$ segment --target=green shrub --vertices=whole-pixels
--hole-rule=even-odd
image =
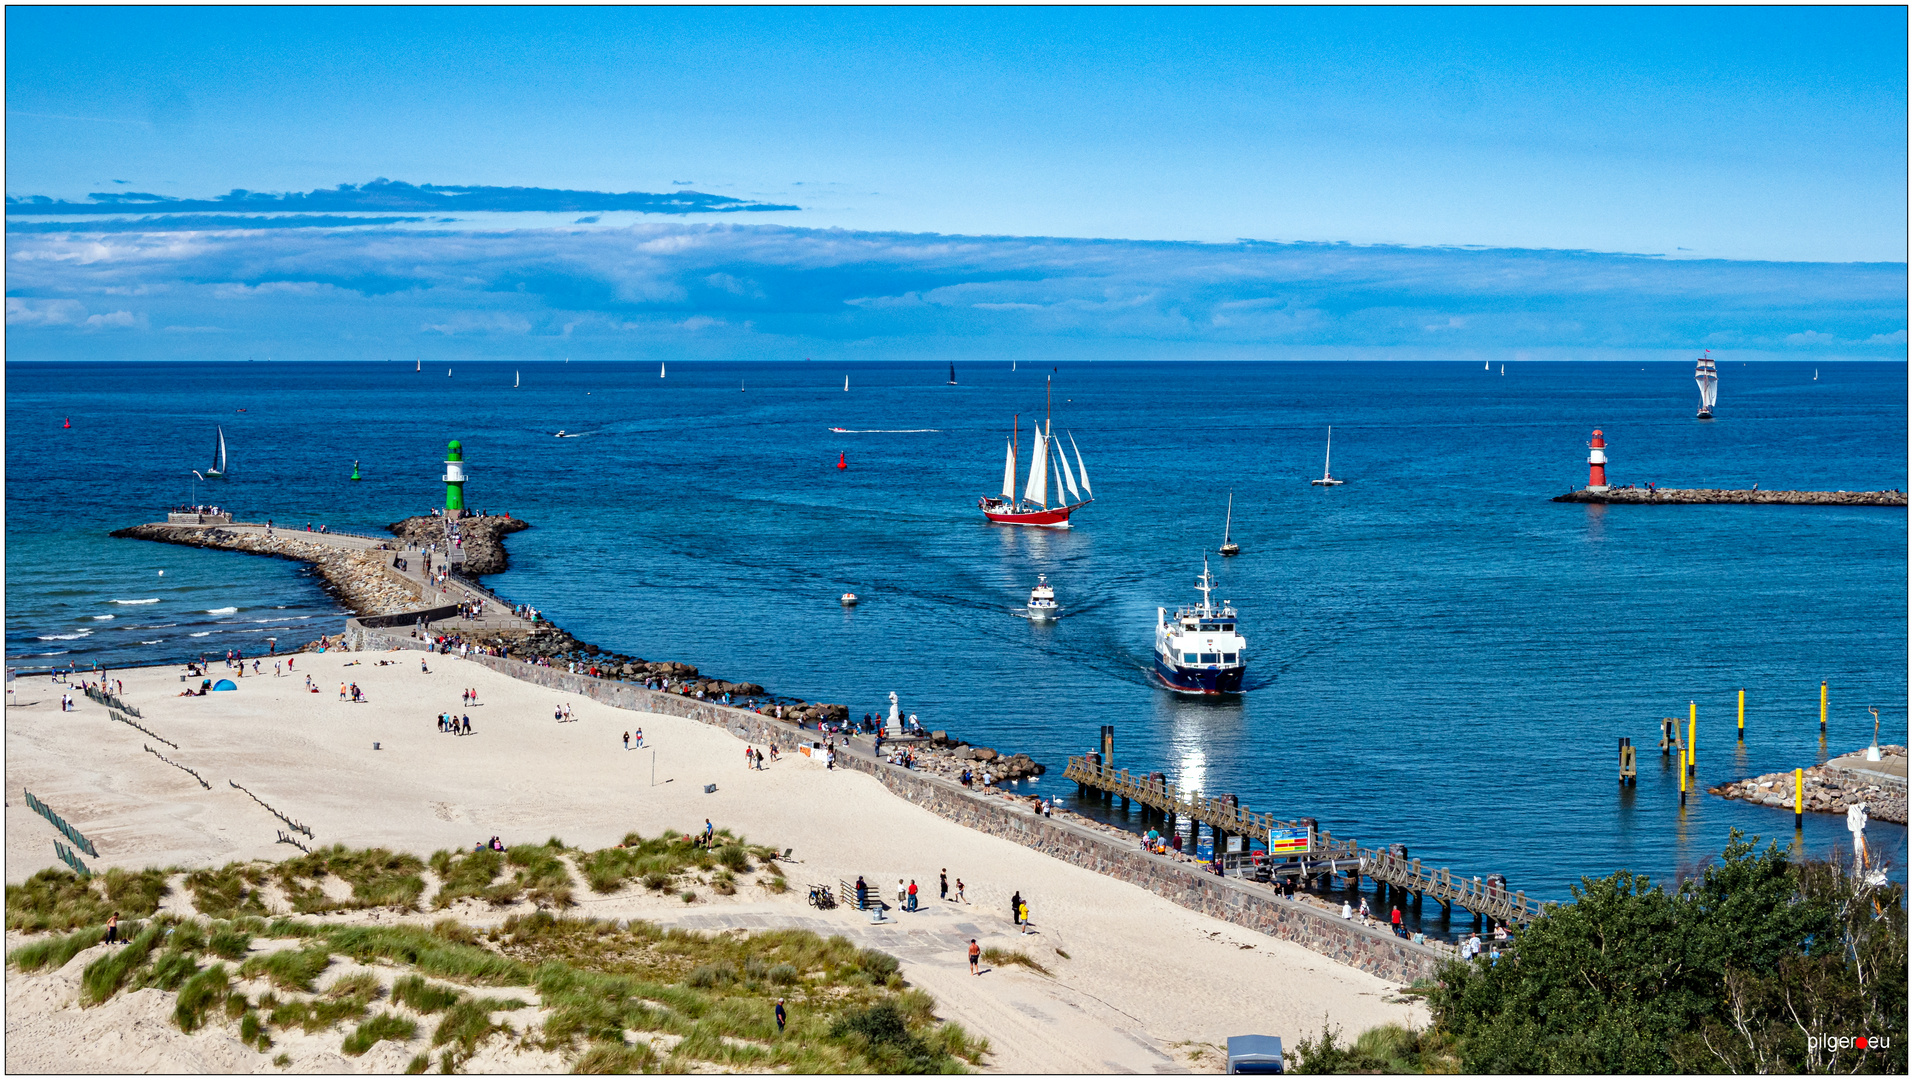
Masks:
[[[658,1060],[655,1052],[647,1042],[634,1046],[614,1046],[596,1043],[578,1059],[571,1071],[577,1074],[631,1074],[656,1071]]]
[[[1006,949],[993,946],[984,949],[981,954],[981,961],[994,966],[1004,966],[1021,965],[1043,975],[1053,974],[1046,967],[1022,951]]]
[[[261,1024],[257,1014],[249,1011],[242,1016],[239,1029],[241,1041],[250,1044],[254,1043],[262,1033]]]
[[[468,1055],[474,1052],[479,1042],[494,1031],[502,1030],[501,1026],[493,1023],[490,1018],[490,1013],[505,1008],[504,1003],[491,999],[465,998],[448,1008],[433,1033],[432,1046],[437,1047],[449,1044]]]
[[[322,946],[300,949],[291,949],[249,957],[239,969],[241,978],[266,977],[276,986],[283,990],[310,992],[312,981],[331,964],[330,950]]]
[[[85,880],[66,869],[47,869],[37,872],[20,885],[6,888],[7,928],[18,931],[68,930],[83,926],[100,925],[117,909],[125,920],[151,916],[167,891],[166,871],[153,869],[130,872],[115,868]]]
[[[482,898],[504,866],[504,855],[484,848],[467,852],[439,851],[432,856],[431,867],[441,880],[440,888],[433,901],[434,908],[443,909],[459,898]]]
[[[698,898],[695,890],[686,889],[680,893],[680,898],[684,903],[689,904],[696,902]]]
[[[147,923],[135,933],[134,927],[123,927],[131,939],[128,944],[108,948],[104,954],[87,965],[82,974],[80,1001],[83,1006],[97,1005],[113,996],[122,986],[131,974],[143,965],[160,937],[160,927],[154,923]]]
[[[734,872],[748,872],[752,867],[747,853],[743,847],[735,844],[731,844],[718,849],[715,854],[716,860],[728,869]]]
[[[799,974],[797,969],[794,965],[787,963],[779,963],[769,968],[767,975],[769,981],[777,985],[788,985],[796,982]]]
[[[204,1022],[206,1014],[213,1006],[223,1001],[229,993],[229,979],[225,965],[216,963],[186,981],[176,1000],[174,1016],[175,1022],[183,1032],[190,1033],[198,1029]]]
[[[424,1074],[430,1066],[430,1058],[428,1053],[420,1053],[413,1056],[407,1063],[404,1073],[408,1075]]]
[[[184,882],[193,895],[194,906],[201,914],[214,919],[230,919],[245,915],[264,915],[268,913],[259,889],[252,887],[264,880],[263,872],[256,867],[234,862],[216,870],[204,869],[190,872]]]
[[[706,988],[733,984],[736,980],[736,973],[728,964],[701,965],[690,973],[687,982],[691,987]]]
[[[880,983],[900,970],[900,963],[894,956],[872,949],[863,949],[858,953],[856,961],[857,966],[867,972]]]
[[[391,1014],[382,1013],[362,1023],[343,1042],[341,1051],[350,1056],[360,1056],[372,1048],[377,1042],[387,1040],[398,1042],[408,1041],[417,1035],[417,1024],[412,1020]]]
[[[646,888],[656,891],[661,891],[670,885],[672,879],[671,875],[657,871],[650,871],[643,875],[642,882]]]
[[[193,954],[169,948],[151,968],[147,970],[139,981],[139,985],[170,991],[178,990],[182,984],[200,970]]]
[[[215,929],[209,938],[207,947],[209,951],[222,958],[237,961],[244,960],[250,950],[253,935],[229,925],[225,925]]]
[[[101,942],[104,936],[104,927],[91,926],[67,935],[52,937],[18,948],[8,955],[8,960],[23,971],[31,972],[50,967],[55,970],[63,967],[80,952]]]
[[[392,999],[424,1015],[441,1011],[456,1003],[463,995],[455,990],[430,983],[418,975],[407,975],[395,981],[392,988]]]

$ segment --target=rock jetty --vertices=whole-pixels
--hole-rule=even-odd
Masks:
[[[1653,489],[1628,487],[1596,492],[1584,488],[1555,497],[1550,501],[1564,503],[1624,504],[1781,504],[1798,505],[1907,506],[1907,494],[1896,490],[1859,492],[1835,491],[1779,491],[1712,489]]]
[[[1865,762],[1863,751],[1802,770],[1803,810],[1818,813],[1844,813],[1847,807],[1860,802],[1867,805],[1869,817],[1900,824],[1907,824],[1907,797],[1906,772],[1908,749],[1903,746],[1882,746],[1882,762]],[[1792,812],[1794,804],[1794,779],[1792,771],[1768,774],[1709,788],[1711,795],[1748,801]]]
[[[509,516],[472,515],[459,518],[458,526],[465,558],[464,573],[469,576],[499,573],[508,567],[508,558],[502,539],[505,535],[530,528],[529,522]],[[427,545],[439,543],[442,551],[446,535],[446,519],[435,515],[418,515],[385,526],[403,544],[422,549]]]
[[[283,529],[270,532],[239,532],[217,527],[144,524],[111,532],[112,537],[140,539],[208,549],[237,551],[310,563],[318,570],[325,588],[357,615],[387,615],[415,609],[421,605],[417,588],[386,569],[392,555],[378,549],[348,548],[304,537],[318,535]]]

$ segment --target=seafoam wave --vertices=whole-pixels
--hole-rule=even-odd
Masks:
[[[207,609],[204,613],[213,615],[220,614],[227,614],[234,613],[239,609],[230,606],[217,609]]]
[[[189,634],[189,637],[198,638],[209,636],[214,632],[209,631],[204,632],[194,632]]]
[[[75,633],[64,634],[38,635],[37,640],[50,641],[59,640],[63,641],[83,639],[92,635],[92,630],[83,630]]]
[[[159,598],[149,598],[147,599],[116,599],[111,602],[122,605],[140,605],[151,604],[159,602]]]
[[[90,617],[95,621],[107,621],[115,619],[117,616],[110,614],[103,615],[97,615]]]
[[[140,641],[139,644],[144,645],[152,645],[161,643],[166,639],[157,639],[149,641],[145,640]]]

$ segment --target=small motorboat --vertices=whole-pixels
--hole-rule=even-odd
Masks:
[[[840,604],[845,607],[853,607],[857,605],[859,599],[855,593],[847,592],[840,597]]]
[[[1054,589],[1047,582],[1046,575],[1039,574],[1039,584],[1032,589],[1028,605],[1025,610],[1026,617],[1033,621],[1044,622],[1053,621],[1059,617],[1060,611],[1056,603]]]

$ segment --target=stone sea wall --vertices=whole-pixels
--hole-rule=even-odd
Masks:
[[[1871,771],[1843,768],[1841,763],[1855,761],[1857,754],[1802,770],[1802,810],[1814,813],[1844,813],[1849,805],[1865,804],[1869,817],[1904,825],[1907,821],[1907,784],[1905,779]],[[1792,771],[1762,775],[1709,788],[1713,795],[1752,802],[1789,812],[1794,808],[1794,779]],[[1908,752],[1904,746],[1881,747],[1886,762],[1897,760],[1903,771]]]
[[[351,548],[301,538],[310,534],[292,530],[275,530],[272,535],[215,528],[145,524],[114,531],[109,535],[203,548],[257,554],[315,564],[327,589],[356,614],[368,615],[390,614],[416,608],[420,602],[417,587],[389,567],[392,552]]]
[[[1195,911],[1302,946],[1337,961],[1400,984],[1434,977],[1443,957],[1436,950],[1395,937],[1390,931],[1343,920],[1304,903],[1277,898],[1271,890],[1207,873],[1190,864],[1148,854],[1120,840],[1052,818],[1042,818],[1004,797],[973,792],[954,782],[885,764],[860,753],[838,754],[839,765],[872,774],[893,794],[960,825],[1025,846],[1076,866],[1133,884]],[[744,740],[789,751],[817,742],[816,732],[751,712],[626,683],[577,675],[516,660],[474,656],[468,659],[525,682],[621,708],[682,717],[725,729]],[[354,649],[424,648],[423,642],[350,623],[346,638]]]
[[[469,575],[484,575],[502,572],[508,567],[508,558],[502,539],[507,534],[529,528],[529,524],[521,519],[496,516],[463,516],[458,520],[465,560],[465,573]],[[420,547],[439,542],[442,551],[445,538],[445,518],[431,515],[422,515],[408,518],[385,527],[403,543]]]
[[[1555,497],[1551,501],[1569,503],[1624,504],[1750,504],[1907,506],[1907,494],[1897,491],[1849,492],[1845,491],[1777,491],[1712,489],[1679,489],[1611,488],[1603,493],[1582,489]]]

